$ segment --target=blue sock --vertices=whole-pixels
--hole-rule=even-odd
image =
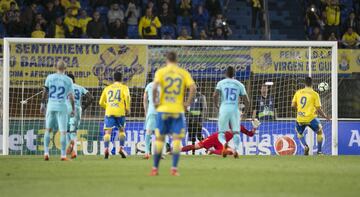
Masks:
[[[124,147],[125,143],[125,139],[126,137],[125,132],[119,132],[119,137],[120,147]]]
[[[155,153],[153,159],[154,157],[154,167],[157,168],[159,167],[159,163],[161,158],[161,154]]]
[[[64,157],[66,157],[66,132],[61,132],[60,135],[61,153],[61,156]]]
[[[239,133],[235,133],[233,137],[234,144],[235,150],[239,151],[240,149],[240,134]]]
[[[300,137],[299,139],[301,143],[305,146],[308,146],[306,142],[304,137]]]
[[[44,154],[48,154],[47,155],[49,154],[49,150],[50,136],[49,131],[45,131],[44,136]]]
[[[178,166],[178,165],[180,154],[178,153],[174,154],[172,156],[172,167],[175,168]]]
[[[151,134],[145,134],[145,153],[148,154],[151,152],[150,149],[151,138]]]
[[[223,132],[219,132],[218,137],[219,142],[224,145],[226,142],[225,133]]]
[[[317,146],[318,150],[316,151],[321,152],[322,150],[322,140],[320,143],[319,140]]]
[[[111,139],[111,135],[109,134],[105,134],[103,138],[104,138],[104,145],[106,149],[109,148],[109,144]]]

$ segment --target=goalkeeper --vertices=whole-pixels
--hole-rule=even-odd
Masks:
[[[197,150],[204,148],[205,148],[208,153],[211,154],[221,155],[223,150],[223,145],[219,142],[218,137],[218,132],[216,132],[211,135],[205,139],[199,142],[194,145],[188,145],[183,147],[181,151],[184,152],[192,151]],[[258,127],[259,127],[260,123],[256,118],[252,123],[253,127],[251,131],[247,130],[243,125],[239,125],[241,126],[240,131],[246,135],[251,137],[255,134]],[[226,142],[228,143],[233,137],[233,133],[230,131],[226,131],[225,134]],[[227,156],[228,155],[232,155],[234,151],[230,148],[229,147],[226,151]]]
[[[92,95],[88,90],[81,86],[75,83],[75,77],[72,73],[67,76],[71,78],[73,82],[73,86],[75,102],[76,113],[74,117],[69,116],[68,123],[67,144],[68,148],[67,149],[67,154],[71,154],[72,159],[76,158],[77,154],[76,144],[77,137],[76,139],[77,135],[76,133],[81,121],[82,113],[85,109],[91,105],[94,99]],[[68,105],[68,109],[71,109],[71,105],[69,99],[67,103]],[[72,110],[67,110],[70,111]]]

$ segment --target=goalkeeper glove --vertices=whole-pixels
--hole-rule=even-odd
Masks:
[[[252,122],[252,124],[253,128],[257,129],[260,125],[261,123],[258,119],[254,119]]]

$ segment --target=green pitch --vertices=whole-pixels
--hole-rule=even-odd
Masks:
[[[110,196],[125,197],[146,197],[150,196],[161,197],[179,197],[214,196],[219,197],[238,196],[302,196],[306,197],[317,196],[359,196],[360,180],[360,157],[333,157],[327,156],[317,157],[244,156],[237,160],[230,157],[225,159],[215,156],[182,156],[180,163],[180,177],[170,177],[169,172],[171,160],[169,156],[161,162],[160,177],[149,177],[152,161],[143,160],[139,157],[132,157],[124,160],[117,157],[113,157],[106,161],[99,156],[92,156],[80,157],[75,161],[61,162],[54,155],[49,162],[42,161],[42,157],[30,156],[12,156],[6,157],[0,156],[0,197],[15,197],[19,196],[34,197],[72,196],[77,197],[106,197]]]

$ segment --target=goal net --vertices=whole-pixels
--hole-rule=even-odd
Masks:
[[[4,64],[1,76],[3,97],[1,108],[2,134],[2,154],[19,155],[43,155],[44,115],[40,112],[41,92],[46,76],[55,72],[54,64],[61,59],[67,64],[67,72],[74,74],[76,83],[88,89],[95,99],[91,106],[83,112],[81,124],[77,132],[77,150],[80,155],[96,155],[104,153],[103,132],[104,110],[99,106],[98,101],[102,91],[106,85],[111,84],[113,71],[121,71],[124,76],[124,83],[129,86],[131,95],[131,114],[127,117],[125,150],[131,155],[144,154],[144,124],[145,116],[143,106],[144,87],[151,81],[156,69],[165,64],[165,52],[174,51],[178,54],[179,64],[190,72],[198,87],[198,92],[191,106],[186,112],[188,131],[182,145],[190,144],[206,137],[217,131],[217,121],[218,113],[212,96],[217,82],[224,78],[225,69],[232,65],[236,70],[235,78],[244,84],[251,101],[251,106],[240,105],[244,112],[244,118],[241,122],[248,130],[252,129],[251,118],[258,118],[261,124],[253,138],[242,134],[240,155],[294,155],[303,154],[303,148],[296,134],[295,127],[295,110],[291,108],[292,98],[296,90],[304,87],[304,77],[312,76],[314,83],[314,90],[320,93],[323,110],[332,117],[331,121],[320,119],[324,129],[323,153],[337,155],[337,58],[337,47],[335,42],[223,41],[109,40],[34,39],[6,38],[4,42]],[[57,131],[51,133],[50,154],[60,154],[60,135]],[[310,128],[306,128],[306,139],[311,149],[310,154],[316,153],[317,149],[316,137]],[[113,154],[117,154],[119,143],[117,139],[118,132],[114,129],[112,137]],[[198,150],[194,154],[205,154],[205,150]]]

